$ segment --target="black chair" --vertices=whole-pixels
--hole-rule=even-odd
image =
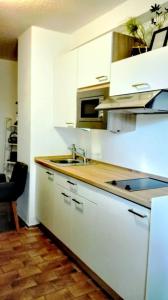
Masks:
[[[16,229],[19,233],[20,228],[19,226],[19,222],[17,212],[16,201],[18,198],[24,191],[25,186],[26,182],[28,167],[26,164],[20,162],[16,162],[13,169],[10,181],[6,183],[6,177],[4,174],[0,174],[0,202],[10,202],[13,213]]]

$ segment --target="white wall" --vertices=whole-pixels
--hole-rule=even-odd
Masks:
[[[64,133],[64,139],[62,136],[53,126],[54,77],[54,69],[56,57],[69,46],[69,35],[64,34],[36,27],[32,27],[19,37],[19,68],[18,66],[19,80],[18,90],[19,98],[19,127],[18,134],[19,138],[18,155],[18,159],[28,164],[29,166],[29,175],[25,193],[19,200],[18,209],[20,215],[29,226],[37,223],[35,216],[35,194],[36,178],[35,174],[36,170],[34,160],[34,156],[49,155],[67,153],[67,149],[69,138],[72,142],[76,140],[72,130],[69,130]]]
[[[30,29],[19,38],[18,51],[18,161],[25,162],[29,167],[30,163],[30,119],[31,107],[30,103],[31,91],[31,59],[31,29]],[[24,194],[20,198],[18,202],[18,212],[19,214],[25,222],[29,219],[29,204],[28,200],[29,196],[29,175],[28,175],[26,188]]]
[[[17,100],[17,62],[13,61],[5,60],[0,59],[0,172],[4,171],[3,170],[4,157],[5,137],[5,128],[6,118],[12,118],[14,122],[16,119],[16,107],[15,103]]]
[[[76,131],[77,139],[79,145],[87,150],[88,157],[118,165],[163,176],[168,177],[168,138],[168,115],[137,115],[137,121],[136,130],[131,132],[116,134],[103,130],[92,130],[89,132]]]
[[[84,26],[79,29],[73,33],[73,37],[72,48],[76,47],[93,39],[105,33],[115,29],[117,27],[124,24],[127,20],[128,18],[133,16],[137,17],[149,11],[150,7],[150,6],[154,4],[154,0],[140,0],[142,1],[127,0],[118,6]],[[160,0],[158,4],[162,4],[165,3],[165,0]]]

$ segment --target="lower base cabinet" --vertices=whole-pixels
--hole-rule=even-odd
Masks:
[[[72,207],[71,198],[69,191],[60,187],[56,184],[55,183],[55,188],[53,196],[54,202],[53,206],[53,210],[55,214],[54,223],[54,227],[53,232],[66,246],[70,247],[70,235],[71,215],[71,205]]]
[[[51,171],[51,172],[39,166],[37,168],[37,216],[40,222],[43,224],[53,233],[107,284],[119,295],[125,300],[144,300],[146,291],[146,282],[150,217],[150,210],[146,208],[127,200],[78,181],[73,182],[65,175],[65,186],[64,183],[64,175]],[[67,183],[70,187],[69,189]]]
[[[36,191],[36,214],[39,221],[43,224],[49,229],[53,232],[54,224],[54,213],[53,209],[54,201],[53,196],[55,192],[54,173],[52,170],[38,166],[37,170]]]
[[[146,286],[147,262],[148,258],[148,249],[150,214],[150,210],[146,208],[121,198],[112,194],[105,193],[103,197],[103,193],[97,210],[98,216],[96,223],[97,232],[95,237],[96,249],[97,249],[93,267],[95,272],[125,300],[145,300]]]
[[[78,195],[74,194],[68,190],[61,187],[55,184],[54,206],[53,208],[55,212],[54,225],[54,229],[53,233],[67,246],[78,256],[87,264],[93,261],[95,255],[93,242],[95,235],[95,226],[96,208],[96,204]]]
[[[95,256],[95,247],[94,243],[96,228],[95,228],[97,212],[97,205],[94,203],[84,198],[77,195],[72,195],[72,203],[71,226],[71,249],[76,255],[80,257],[82,261],[91,266]]]

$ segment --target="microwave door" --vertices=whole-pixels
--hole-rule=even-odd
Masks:
[[[99,120],[99,112],[95,110],[95,108],[99,103],[99,98],[95,98],[93,99],[81,99],[80,102],[80,121],[94,121]]]

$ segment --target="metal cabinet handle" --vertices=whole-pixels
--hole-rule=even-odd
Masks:
[[[83,203],[76,200],[77,199],[73,199],[71,200],[78,204],[83,204]]]
[[[50,175],[54,176],[54,174],[48,171],[46,172],[49,176]]]
[[[77,185],[77,184],[72,182],[68,180],[67,179],[67,183],[71,184],[72,185]]]
[[[71,197],[69,196],[64,193],[60,193],[67,198]]]
[[[115,134],[122,132],[120,131],[122,130],[115,130],[117,131],[111,130],[109,131]]]
[[[74,122],[66,122],[67,125],[74,125]]]
[[[138,216],[142,218],[146,218],[147,216],[148,215],[143,215],[137,212],[132,209],[128,209],[129,212]]]
[[[131,85],[133,86],[131,87],[140,88],[138,87],[143,87],[144,86],[149,87],[149,84],[147,83],[136,83]]]
[[[109,80],[108,79],[108,77],[106,76],[97,76],[96,79],[101,82]]]

